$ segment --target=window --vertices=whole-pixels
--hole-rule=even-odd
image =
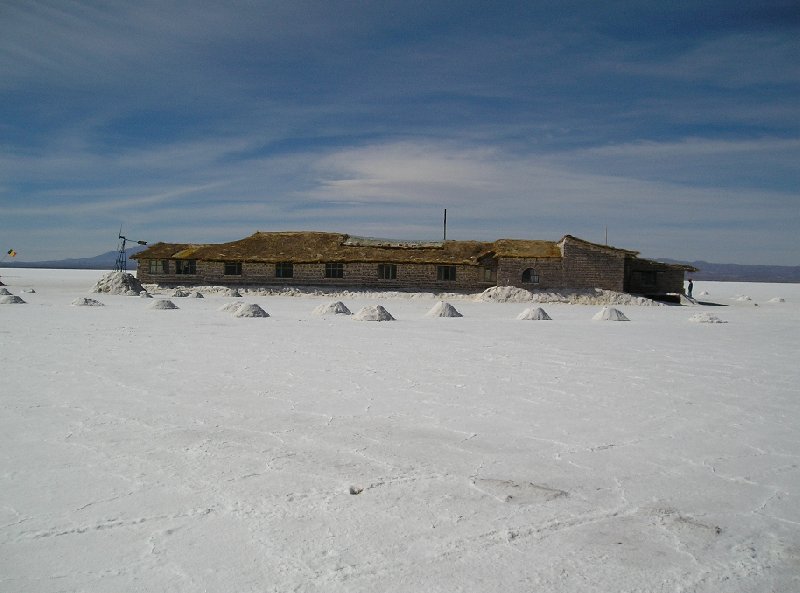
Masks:
[[[293,264],[287,262],[275,263],[275,278],[293,278]]]
[[[483,272],[483,282],[497,282],[497,269],[490,267],[484,267]]]
[[[525,283],[537,284],[540,282],[540,278],[538,274],[534,269],[528,268],[523,272],[522,277],[522,282]]]
[[[397,278],[397,266],[394,264],[378,264],[378,278],[386,280],[393,280]]]
[[[456,281],[456,266],[437,266],[437,280],[442,281]]]
[[[344,264],[340,263],[325,263],[325,278],[344,278]]]
[[[168,261],[166,260],[149,260],[149,274],[166,274],[169,272]]]
[[[224,267],[224,275],[229,276],[238,275],[242,275],[242,262],[225,262]]]
[[[175,260],[176,268],[176,274],[181,275],[196,275],[196,260]]]

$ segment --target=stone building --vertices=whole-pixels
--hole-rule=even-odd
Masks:
[[[479,292],[493,286],[514,286],[531,290],[597,288],[655,296],[682,293],[684,273],[694,268],[641,259],[637,252],[593,243],[567,235],[558,241],[500,239],[493,242],[462,241],[421,242],[384,240],[321,232],[257,232],[247,238],[224,244],[181,244],[157,243],[132,257],[138,261],[138,279],[144,283],[190,286],[195,285],[308,286],[444,292]]]

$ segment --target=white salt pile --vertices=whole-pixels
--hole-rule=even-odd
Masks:
[[[71,302],[71,306],[88,306],[93,307],[104,306],[103,303],[94,299],[85,297],[78,297]]]
[[[197,291],[193,292],[189,295],[192,298],[204,298],[204,295],[201,293]]]
[[[454,318],[463,317],[463,315],[450,303],[444,301],[440,301],[426,313],[426,317],[439,317]]]
[[[163,310],[178,309],[177,305],[175,305],[172,301],[165,299],[159,299],[154,302],[150,307],[152,309]]]
[[[551,317],[541,308],[528,308],[523,311],[517,318],[519,320],[551,320]]]
[[[697,323],[713,323],[717,324],[722,323],[727,323],[727,322],[709,313],[697,313],[689,318],[689,321]]]
[[[334,314],[351,315],[351,311],[340,301],[336,301],[325,304],[318,305],[313,311],[313,315],[323,315]]]
[[[154,298],[145,290],[144,290],[139,293],[139,297],[142,298]]]
[[[23,299],[18,296],[12,295],[7,295],[0,297],[0,304],[24,304],[26,303]]]
[[[141,284],[132,274],[121,272],[110,272],[102,277],[95,285],[91,291],[95,293],[103,293],[123,295],[124,294],[130,294],[133,296],[138,296],[140,292],[144,289]]]
[[[750,301],[752,300],[751,297],[750,297],[746,295],[740,295],[742,296],[734,297],[736,301]]]
[[[0,296],[3,296],[9,295],[13,294],[9,292],[7,288],[3,287],[4,288],[0,288]]]
[[[189,296],[191,294],[187,291],[182,289],[175,289],[172,294],[171,296],[175,298],[184,298]]]
[[[772,303],[784,303],[785,301],[785,299],[780,297],[776,297],[771,299],[767,302]]]
[[[510,286],[499,286],[487,289],[482,293],[476,296],[475,300],[490,302],[510,302],[563,303],[589,305],[626,305],[649,306],[663,306],[662,304],[647,298],[624,293],[601,289],[566,289],[556,292],[532,291]]]
[[[27,289],[23,289],[23,291],[22,292],[30,294],[34,294],[36,292],[33,288],[29,288]]]
[[[593,320],[623,321],[630,321],[622,312],[615,308],[611,307],[602,307],[604,308],[593,316]]]
[[[228,289],[224,292],[223,296],[232,297],[240,297],[242,296],[237,289]]]
[[[485,290],[480,296],[480,300],[486,301],[503,302],[524,302],[533,300],[534,294],[527,290],[511,286],[496,286]]]
[[[235,313],[244,303],[229,303],[220,307],[218,310],[222,312]]]
[[[242,304],[237,309],[234,314],[235,317],[250,318],[262,318],[269,317],[269,314],[265,311],[257,304]]]
[[[700,294],[700,296],[709,296],[710,293],[707,291],[702,291]]]
[[[375,306],[364,306],[359,312],[355,314],[353,318],[360,321],[390,321],[394,320],[393,316],[383,307],[379,305]]]

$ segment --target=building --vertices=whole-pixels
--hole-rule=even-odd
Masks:
[[[557,241],[503,239],[492,242],[463,241],[418,242],[385,240],[322,232],[257,232],[247,238],[224,244],[180,244],[158,243],[131,257],[138,262],[138,277],[141,282],[163,285],[183,285],[321,286],[397,290],[460,292],[479,292],[493,286],[513,286],[534,290],[598,288],[658,297],[683,292],[684,272],[695,270],[689,266],[669,264],[638,258],[638,252],[593,243],[568,235]]]

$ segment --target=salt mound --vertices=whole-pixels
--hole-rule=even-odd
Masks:
[[[699,323],[727,323],[727,322],[709,313],[698,313],[689,318],[689,321]]]
[[[365,306],[352,318],[362,321],[391,321],[395,319],[392,316],[384,307],[379,305],[375,306]]]
[[[172,301],[165,299],[159,299],[152,304],[150,308],[152,309],[165,310],[174,309],[178,309],[177,305],[175,305]]]
[[[746,295],[742,295],[735,299],[738,301],[750,301],[752,300],[751,297],[750,297]]]
[[[111,272],[105,275],[96,283],[91,292],[98,293],[104,293],[121,295],[132,292],[135,297],[144,289],[140,282],[130,273],[118,272]]]
[[[9,295],[13,294],[9,292],[7,288],[3,287],[4,288],[0,288],[0,296],[3,296]]]
[[[260,318],[269,317],[269,314],[265,311],[257,304],[242,304],[237,309],[234,314],[235,317],[254,318]]]
[[[171,296],[175,298],[184,298],[190,296],[190,294],[188,291],[181,289],[177,289],[175,290],[174,290]]]
[[[313,314],[318,315],[336,314],[351,315],[351,311],[340,301],[336,301],[325,304],[318,305],[313,311]]]
[[[426,315],[426,317],[446,317],[450,318],[463,317],[463,315],[450,303],[444,301],[440,301],[430,309]]]
[[[104,306],[103,303],[94,299],[85,297],[78,297],[72,301],[71,305],[76,306],[92,306],[90,307]]]
[[[767,302],[774,303],[784,303],[785,301],[785,299],[780,297],[776,297],[771,299]]]
[[[707,291],[702,291],[700,294],[700,296],[709,296],[710,293]]]
[[[611,307],[602,307],[604,308],[593,316],[593,320],[625,321],[630,321],[622,312],[615,308]]]
[[[201,293],[197,291],[196,291],[188,295],[192,298],[204,298],[204,295]]]
[[[7,295],[0,297],[0,304],[24,304],[26,303],[23,299],[18,296],[12,295]]]
[[[145,290],[144,290],[139,293],[139,297],[142,298],[154,298]]]
[[[33,288],[29,288],[27,289],[23,289],[23,291],[21,292],[32,294],[36,293],[36,292]]]
[[[218,310],[224,312],[235,313],[239,308],[243,306],[243,303],[228,303],[219,308]]]
[[[480,295],[480,299],[485,301],[504,302],[524,302],[533,300],[534,296],[533,293],[527,290],[511,286],[496,286],[487,289]]]
[[[223,296],[234,297],[241,297],[242,295],[235,289],[228,289],[224,292]]]
[[[516,319],[523,320],[551,320],[551,317],[541,308],[528,308],[523,311]]]

